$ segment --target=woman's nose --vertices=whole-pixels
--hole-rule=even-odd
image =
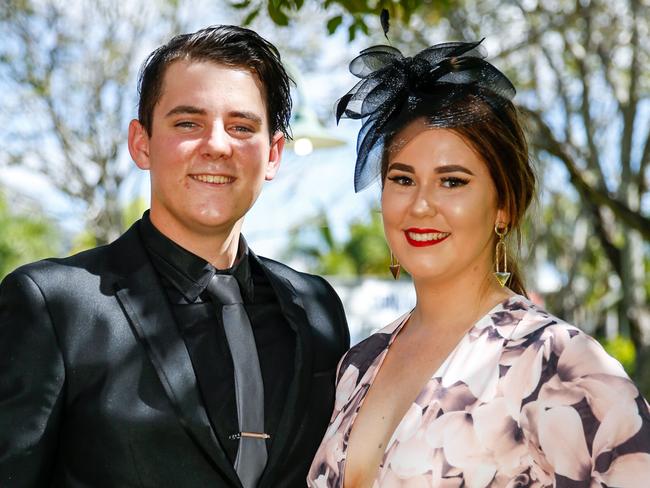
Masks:
[[[411,211],[414,215],[423,216],[431,215],[437,213],[437,207],[435,193],[432,189],[427,186],[421,186],[417,191],[411,206]]]

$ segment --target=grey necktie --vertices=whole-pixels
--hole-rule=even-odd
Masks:
[[[249,318],[245,311],[239,287],[235,278],[230,275],[216,274],[209,282],[207,289],[223,306],[222,311],[223,325],[233,361],[237,412],[240,432],[236,436],[240,440],[234,467],[244,487],[249,488],[255,487],[266,464],[267,456],[265,439],[269,437],[264,431],[264,392],[257,350]]]

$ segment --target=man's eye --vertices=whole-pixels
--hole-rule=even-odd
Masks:
[[[400,175],[395,176],[387,177],[389,178],[387,179],[401,186],[410,186],[414,184],[412,179],[406,176]]]
[[[253,131],[250,127],[244,126],[234,126],[233,129],[235,132],[248,133],[252,133]]]
[[[441,180],[443,188],[444,187],[451,188],[460,187],[466,185],[469,181],[470,180],[458,177],[445,177],[441,178]]]
[[[197,124],[193,122],[189,121],[181,121],[176,123],[175,122],[175,127],[186,128],[193,128],[197,126]]]

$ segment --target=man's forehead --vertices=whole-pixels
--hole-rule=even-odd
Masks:
[[[163,74],[163,79],[161,85],[161,94],[163,93],[170,77],[170,73],[176,75],[193,71],[194,68],[201,67],[210,67],[215,68],[226,73],[231,73],[239,75],[244,79],[250,77],[257,87],[261,94],[265,93],[264,87],[257,73],[250,68],[242,65],[232,65],[211,60],[203,59],[191,59],[183,58],[171,62],[166,68]]]
[[[235,95],[244,89],[246,79],[252,80],[257,88],[259,97],[266,112],[266,91],[257,74],[248,67],[231,65],[210,60],[200,59],[187,59],[183,58],[172,62],[167,66],[163,74],[163,79],[160,86],[160,93],[156,105],[160,105],[160,103],[168,92],[169,80],[176,79],[180,74],[192,71],[193,68],[204,66],[217,68],[226,74],[230,73],[243,76],[240,80],[231,80],[227,83],[215,80],[214,84],[218,85],[220,90],[226,90]],[[191,97],[193,91],[188,88],[184,92],[181,85],[181,94]],[[255,97],[249,97],[247,99],[254,99]],[[209,80],[206,76],[206,81]]]

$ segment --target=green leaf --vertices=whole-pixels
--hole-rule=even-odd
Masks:
[[[324,225],[321,225],[319,229],[321,237],[327,246],[330,251],[335,250],[336,246],[336,242],[335,242],[328,222],[327,221],[326,217],[323,217],[324,221]]]
[[[260,12],[260,8],[258,7],[249,13],[244,20],[243,23],[244,26],[249,26],[259,14]]]
[[[245,9],[249,7],[251,3],[251,0],[244,0],[240,2],[232,2],[231,1],[230,6],[236,9]]]
[[[343,21],[343,17],[342,15],[338,15],[328,20],[327,24],[327,28],[328,32],[330,35],[334,33],[341,24]]]
[[[274,5],[275,2],[268,2],[268,12],[271,19],[276,25],[281,26],[287,26],[289,23],[289,19],[287,15],[279,9],[277,9]]]
[[[352,40],[353,42],[356,37],[356,24],[352,23],[348,28],[348,36],[350,43]]]
[[[369,29],[367,25],[363,19],[359,18],[357,22],[358,27],[365,35],[369,35]]]

